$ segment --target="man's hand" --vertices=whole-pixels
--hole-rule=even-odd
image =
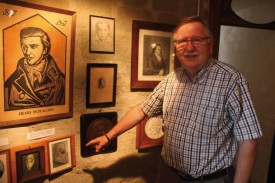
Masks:
[[[85,146],[93,146],[96,150],[96,152],[100,152],[104,150],[104,148],[108,146],[109,145],[109,141],[105,135],[103,135],[99,137],[92,140],[88,142]]]

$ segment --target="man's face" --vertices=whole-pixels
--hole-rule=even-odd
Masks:
[[[176,50],[176,54],[181,64],[186,70],[189,74],[193,75],[199,72],[202,68],[206,66],[212,53],[212,39],[210,38],[208,39],[204,39],[203,41],[203,45],[197,46],[199,45],[195,46],[191,41],[188,41],[187,45],[185,46],[181,46],[181,44],[175,44]],[[175,40],[189,40],[209,37],[210,36],[206,34],[206,31],[204,27],[201,23],[195,22],[192,23],[188,23],[181,26],[178,30]]]
[[[27,37],[22,39],[22,45],[21,45],[23,53],[28,62],[28,64],[33,65],[35,64],[42,59],[42,57],[45,51],[44,52],[44,47],[43,45],[40,37]]]

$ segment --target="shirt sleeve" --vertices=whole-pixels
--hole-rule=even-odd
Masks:
[[[156,117],[162,115],[163,100],[164,96],[165,87],[166,79],[163,79],[155,88],[152,93],[151,93],[141,105],[141,107],[144,113],[149,116],[152,117]]]
[[[253,104],[249,90],[248,84],[244,77],[242,76],[234,85],[231,93],[229,97],[228,103],[229,113],[231,120],[233,120],[233,131],[234,135],[238,141],[251,140],[256,139],[262,136],[262,132],[259,123]]]

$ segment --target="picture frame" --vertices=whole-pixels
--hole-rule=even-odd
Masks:
[[[164,78],[168,73],[172,71],[179,66],[174,60],[174,51],[173,34],[172,32],[175,26],[166,24],[157,23],[141,21],[137,20],[133,20],[132,27],[132,49],[131,72],[131,91],[152,91],[154,87],[158,84],[160,80]]]
[[[86,107],[88,108],[105,107],[115,106],[116,102],[116,93],[117,71],[117,64],[104,64],[92,63],[88,63],[87,66],[87,74],[86,95]]]
[[[85,146],[89,141],[105,134],[114,127],[117,123],[117,113],[115,112],[105,112],[103,113],[98,113],[82,114],[80,117],[80,126],[81,156],[85,158],[94,155],[96,155],[100,153],[106,153],[115,152],[117,149],[117,138],[112,139],[110,143],[102,151],[98,153],[96,152],[94,147],[90,146],[87,147]]]
[[[20,146],[13,147],[10,149],[11,163],[14,166],[11,166],[12,172],[12,181],[13,183],[20,182],[24,182],[36,179],[40,177],[45,176],[49,174],[48,161],[48,150],[46,141],[42,141],[40,142],[35,142],[33,143]]]
[[[11,168],[10,159],[10,151],[8,150],[2,150],[4,151],[0,151],[0,182],[6,183],[10,183],[11,181],[11,170],[10,166]]]
[[[0,22],[0,72],[4,74],[0,74],[0,91],[2,91],[0,97],[0,128],[3,127],[29,123],[72,117],[73,113],[73,105],[72,101],[73,95],[73,77],[75,34],[75,12],[71,11],[18,1],[8,1],[0,0],[1,21]],[[35,40],[37,45],[42,45],[42,41],[44,41],[43,51],[36,57],[26,57],[30,54],[27,50],[28,44],[28,40]],[[22,36],[22,48],[20,41],[20,31]],[[33,69],[40,67],[39,71]]]
[[[94,53],[96,53],[111,54],[115,52],[115,20],[114,18],[104,17],[100,16],[90,15],[89,24],[89,52]]]
[[[49,172],[50,174],[54,174],[65,170],[70,169],[76,166],[75,147],[75,135],[68,135],[70,136],[65,136],[54,139],[48,141],[49,157]]]
[[[142,120],[142,122],[137,125],[136,128],[136,149],[145,149],[153,147],[160,146],[163,144],[163,136],[164,134],[162,130],[162,119],[157,117],[146,117],[146,118]]]

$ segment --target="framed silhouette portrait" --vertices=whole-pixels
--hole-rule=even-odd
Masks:
[[[116,100],[116,91],[117,69],[117,64],[101,64],[89,63],[91,64],[87,64],[87,74],[86,95],[86,108],[106,107],[115,106]]]
[[[10,183],[11,181],[11,177],[10,160],[10,151],[8,150],[3,150],[5,151],[0,151],[0,182],[6,183]]]
[[[89,141],[98,137],[104,135],[110,130],[117,124],[117,113],[115,112],[107,112],[105,113],[81,114],[80,118],[80,126],[81,146],[81,156],[83,157],[87,157],[101,153],[106,153],[113,152],[117,150],[117,138],[112,139],[110,143],[100,152],[98,153],[96,152],[94,147],[90,146],[87,147],[85,146]]]
[[[102,17],[98,16],[90,15],[89,26],[89,51],[93,53],[114,53],[115,51],[115,20],[114,18]]]
[[[162,120],[161,118],[153,117],[146,117],[143,121],[136,126],[136,148],[139,149],[144,149],[157,146],[161,146],[163,142],[163,136],[164,134],[162,130]]]
[[[70,136],[61,137],[57,139],[53,140],[51,140],[48,142],[49,154],[49,165],[50,171],[49,169],[50,174],[52,174],[69,169],[76,165],[75,154],[75,137],[74,135],[70,135]]]
[[[0,108],[0,127],[7,126],[71,117],[73,108],[72,104],[73,80],[74,45],[75,29],[75,12],[18,1],[8,1],[0,0],[1,21],[0,22],[0,72],[4,74],[0,75]]]
[[[147,90],[151,91],[159,82],[162,79],[175,68],[179,66],[174,60],[174,53],[173,32],[174,26],[165,24],[156,23],[133,20],[132,31],[132,50],[131,73],[131,91]]]

